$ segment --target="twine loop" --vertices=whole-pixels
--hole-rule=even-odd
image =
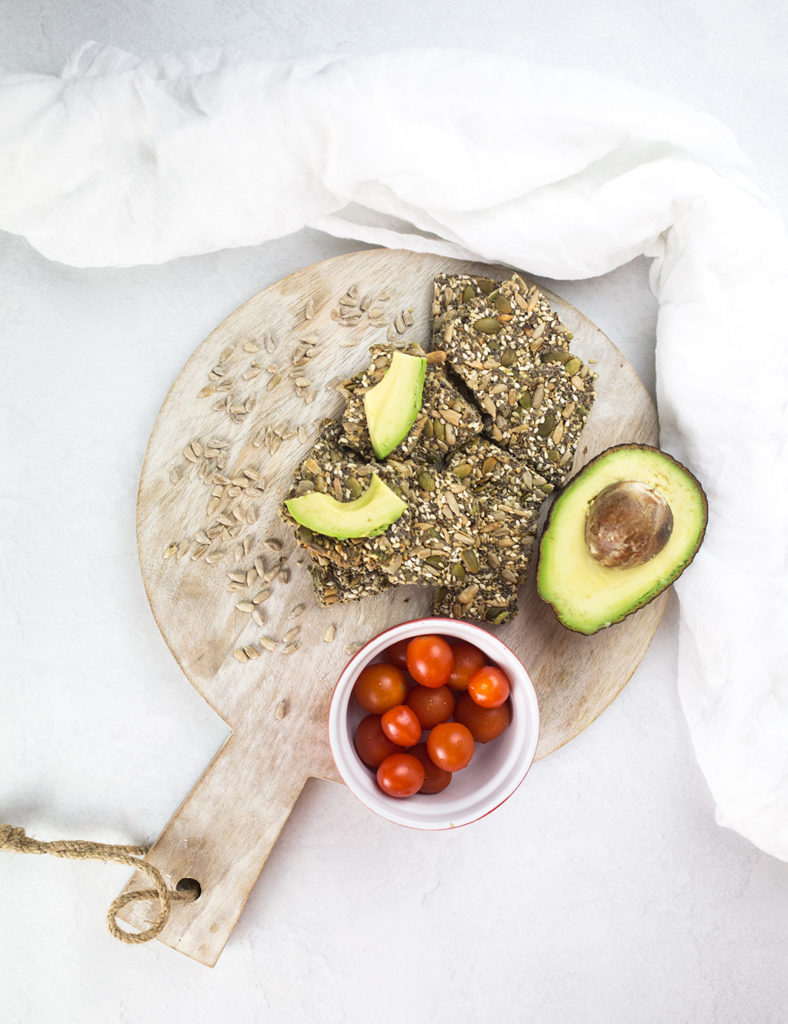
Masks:
[[[158,868],[143,859],[148,850],[146,846],[116,845],[79,840],[41,841],[28,836],[23,828],[0,823],[0,849],[18,853],[45,854],[72,860],[93,860],[121,863],[147,874],[154,887],[150,889],[128,891],[118,896],[110,905],[107,915],[107,928],[116,939],[129,944],[143,943],[155,938],[163,929],[168,921],[173,901],[193,901],[197,896],[196,892],[170,889]],[[145,931],[131,932],[119,926],[116,915],[125,906],[134,901],[158,901],[157,919]]]

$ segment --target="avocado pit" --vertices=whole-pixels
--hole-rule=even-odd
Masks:
[[[673,514],[670,506],[662,495],[642,482],[634,480],[625,480],[608,485],[590,502],[585,523],[585,539],[589,552],[595,560],[605,567],[624,569],[642,565],[654,558],[665,546],[673,531]]]

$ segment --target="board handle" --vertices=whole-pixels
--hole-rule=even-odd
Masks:
[[[216,962],[308,777],[285,751],[274,745],[250,753],[250,740],[235,733],[229,737],[144,858],[160,870],[170,888],[200,890],[197,900],[172,902],[170,917],[158,939],[172,948],[210,967]],[[137,929],[149,926],[150,909],[142,903],[129,903],[117,916]],[[139,871],[131,878],[124,891],[149,887],[149,880]]]

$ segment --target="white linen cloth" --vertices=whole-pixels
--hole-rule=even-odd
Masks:
[[[599,275],[643,253],[653,258],[651,284],[659,302],[656,360],[661,446],[695,471],[709,495],[710,517],[706,539],[690,570],[675,584],[680,602],[679,687],[695,749],[717,804],[719,821],[774,855],[788,860],[788,680],[781,643],[786,637],[788,378],[783,303],[788,297],[788,241],[776,210],[749,179],[747,165],[730,133],[711,117],[620,81],[501,55],[419,49],[367,57],[324,57],[277,64],[239,53],[203,52],[145,60],[90,42],[75,53],[61,75],[0,73],[0,228],[24,235],[44,256],[78,266],[126,266],[265,241],[308,225],[363,241],[513,265],[533,274],[566,279]]]

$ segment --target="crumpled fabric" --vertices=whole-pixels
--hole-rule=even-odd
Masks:
[[[135,265],[265,241],[308,226],[366,242],[511,265],[536,275],[567,279],[600,275],[643,253],[651,258],[651,285],[659,303],[656,361],[661,446],[693,470],[705,487],[711,508],[706,538],[692,566],[675,585],[680,604],[678,684],[696,755],[716,801],[718,820],[777,857],[788,859],[788,681],[781,644],[786,635],[787,341],[781,304],[788,295],[788,242],[777,210],[752,182],[749,168],[729,131],[708,115],[621,81],[499,54],[421,49],[363,57],[329,56],[286,62],[262,61],[244,53],[209,51],[146,60],[90,42],[76,52],[59,75],[0,73],[0,228],[23,235],[47,258],[82,267]]]

